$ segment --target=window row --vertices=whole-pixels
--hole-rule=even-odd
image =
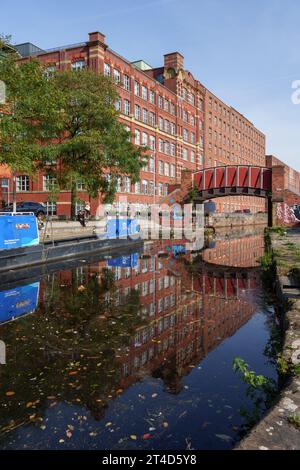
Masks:
[[[29,176],[25,175],[20,175],[22,176],[17,176],[16,181],[16,191],[19,192],[26,192],[30,191],[30,180]],[[48,174],[43,176],[43,191],[52,191],[56,188],[57,182],[56,178],[53,176]],[[77,180],[77,190],[80,191],[85,191],[85,185],[83,181],[79,180],[78,182]]]

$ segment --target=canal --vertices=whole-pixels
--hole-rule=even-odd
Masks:
[[[266,396],[259,390],[249,389],[241,374],[233,370],[233,361],[238,357],[244,360],[255,373],[269,377],[276,389],[277,375],[274,357],[277,329],[273,307],[262,287],[258,260],[264,253],[263,231],[250,228],[239,233],[218,233],[215,239],[207,240],[205,249],[200,253],[184,252],[184,241],[164,241],[148,243],[134,253],[90,260],[82,259],[36,278],[6,286],[0,290],[0,339],[2,347],[2,363],[0,367],[0,449],[144,449],[148,450],[231,449],[265,408]]]

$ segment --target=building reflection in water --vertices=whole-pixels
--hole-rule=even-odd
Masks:
[[[148,245],[141,257],[131,255],[131,266],[126,256],[112,261],[104,261],[93,266],[77,268],[76,279],[78,285],[83,285],[89,277],[107,267],[113,272],[116,286],[114,301],[116,309],[124,304],[132,290],[139,292],[139,311],[144,324],[136,330],[130,341],[130,345],[119,354],[119,362],[122,368],[122,377],[119,385],[121,389],[125,389],[145,375],[151,374],[163,377],[168,391],[175,393],[181,390],[180,378],[190,371],[192,365],[197,364],[226,338],[232,335],[252,317],[256,307],[250,300],[251,294],[259,286],[259,272],[251,269],[230,273],[230,269],[220,271],[211,269],[208,263],[212,262],[218,266],[252,268],[258,265],[257,261],[264,251],[264,240],[262,234],[229,240],[217,239],[214,248],[208,248],[203,251],[202,258],[205,263],[199,265],[196,272],[188,266],[193,260],[191,254],[187,253],[183,256],[177,256],[185,241],[171,243],[167,241]],[[73,282],[69,277],[71,273],[60,273],[63,284]],[[110,292],[106,292],[107,302],[110,298]]]
[[[121,394],[133,384],[148,375],[163,379],[165,391],[176,394],[182,390],[181,379],[224,340],[232,335],[251,318],[257,307],[251,294],[259,287],[259,272],[256,259],[263,254],[263,234],[248,235],[235,240],[224,234],[200,254],[182,253],[185,241],[166,241],[146,244],[142,255],[137,254],[99,262],[89,265],[84,264],[72,271],[62,271],[41,281],[39,310],[30,319],[44,329],[42,341],[32,337],[33,348],[27,351],[27,360],[33,364],[37,361],[39,369],[55,367],[65,369],[70,361],[86,359],[82,380],[79,373],[75,387],[67,386],[68,377],[58,372],[50,388],[45,384],[40,400],[42,404],[47,395],[59,395],[61,400],[85,403],[96,419],[101,419],[108,401]],[[18,388],[22,358],[22,328],[21,323],[15,334],[18,339],[16,344],[8,344],[8,363],[11,367],[9,374],[12,387]],[[137,321],[122,325],[123,331],[118,330],[115,334],[126,339],[115,342],[113,327],[110,335],[105,328],[117,322],[107,323],[111,312],[120,312],[121,317],[131,306]],[[88,304],[75,304],[74,296],[64,303],[64,308],[57,312],[58,317],[53,322],[52,311],[66,293],[87,289],[92,280],[97,282],[89,292]],[[79,340],[71,343],[64,339],[59,340],[61,334],[66,333],[66,321],[85,340],[84,347]],[[21,369],[24,376],[21,385],[25,403],[32,391],[26,375],[34,372]],[[113,273],[113,295],[108,283],[107,290],[97,291],[97,283],[103,282],[103,272],[106,279]],[[89,309],[93,317],[82,320],[77,315],[77,309],[88,315]],[[103,355],[100,365],[91,365],[100,350]],[[90,382],[98,382],[96,395],[86,388],[92,386]],[[53,302],[53,283],[59,284],[59,290]],[[10,325],[4,325],[0,331],[1,339],[6,337],[6,329]],[[63,353],[57,349],[57,344],[67,344]],[[2,369],[2,383],[6,380],[5,369]],[[87,337],[91,337],[94,345],[88,346]],[[8,343],[14,336],[7,330]],[[34,357],[36,350],[40,350],[39,357]],[[63,324],[60,332],[58,323]],[[97,297],[101,291],[101,301]],[[58,343],[53,344],[53,336]],[[16,375],[13,379],[13,367]],[[134,292],[138,297],[131,297]]]

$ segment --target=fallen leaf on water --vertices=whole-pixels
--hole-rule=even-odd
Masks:
[[[150,438],[152,436],[148,433],[147,433],[143,435],[142,438],[143,439],[145,440]]]
[[[78,371],[71,371],[70,373],[69,371],[69,376],[73,376],[78,374]]]
[[[222,434],[215,434],[216,437],[226,442],[231,442],[232,440],[232,438],[230,436]]]
[[[26,405],[26,408],[29,408],[33,406],[33,403],[32,402],[28,402]]]
[[[82,285],[78,287],[78,291],[81,292],[83,292],[85,289],[86,288]]]
[[[7,393],[6,391],[6,396],[11,397],[9,396],[14,396],[15,394],[15,392],[13,391],[8,391]]]
[[[105,426],[108,427],[112,426],[112,422],[108,422],[108,424],[107,422]]]
[[[155,398],[159,395],[157,393],[153,393],[152,396],[152,398]]]
[[[132,435],[129,437],[133,440],[137,440],[137,436],[136,435]]]
[[[66,431],[66,436],[70,439],[72,436],[72,432],[69,430]]]
[[[65,442],[64,439],[60,439],[59,442],[60,443],[64,443]]]

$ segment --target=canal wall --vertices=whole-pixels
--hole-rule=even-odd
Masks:
[[[209,216],[208,219],[208,225],[215,228],[232,227],[239,226],[239,227],[251,225],[259,225],[268,226],[268,215],[265,213],[258,214],[232,213],[225,214],[221,213],[217,213]]]
[[[284,334],[283,341],[282,356],[280,356],[280,367],[282,379],[284,384],[274,405],[263,418],[239,444],[235,450],[300,450],[300,444],[300,274],[300,230],[290,230],[285,235],[271,234],[271,241],[275,264],[276,274],[276,287],[279,311]]]

